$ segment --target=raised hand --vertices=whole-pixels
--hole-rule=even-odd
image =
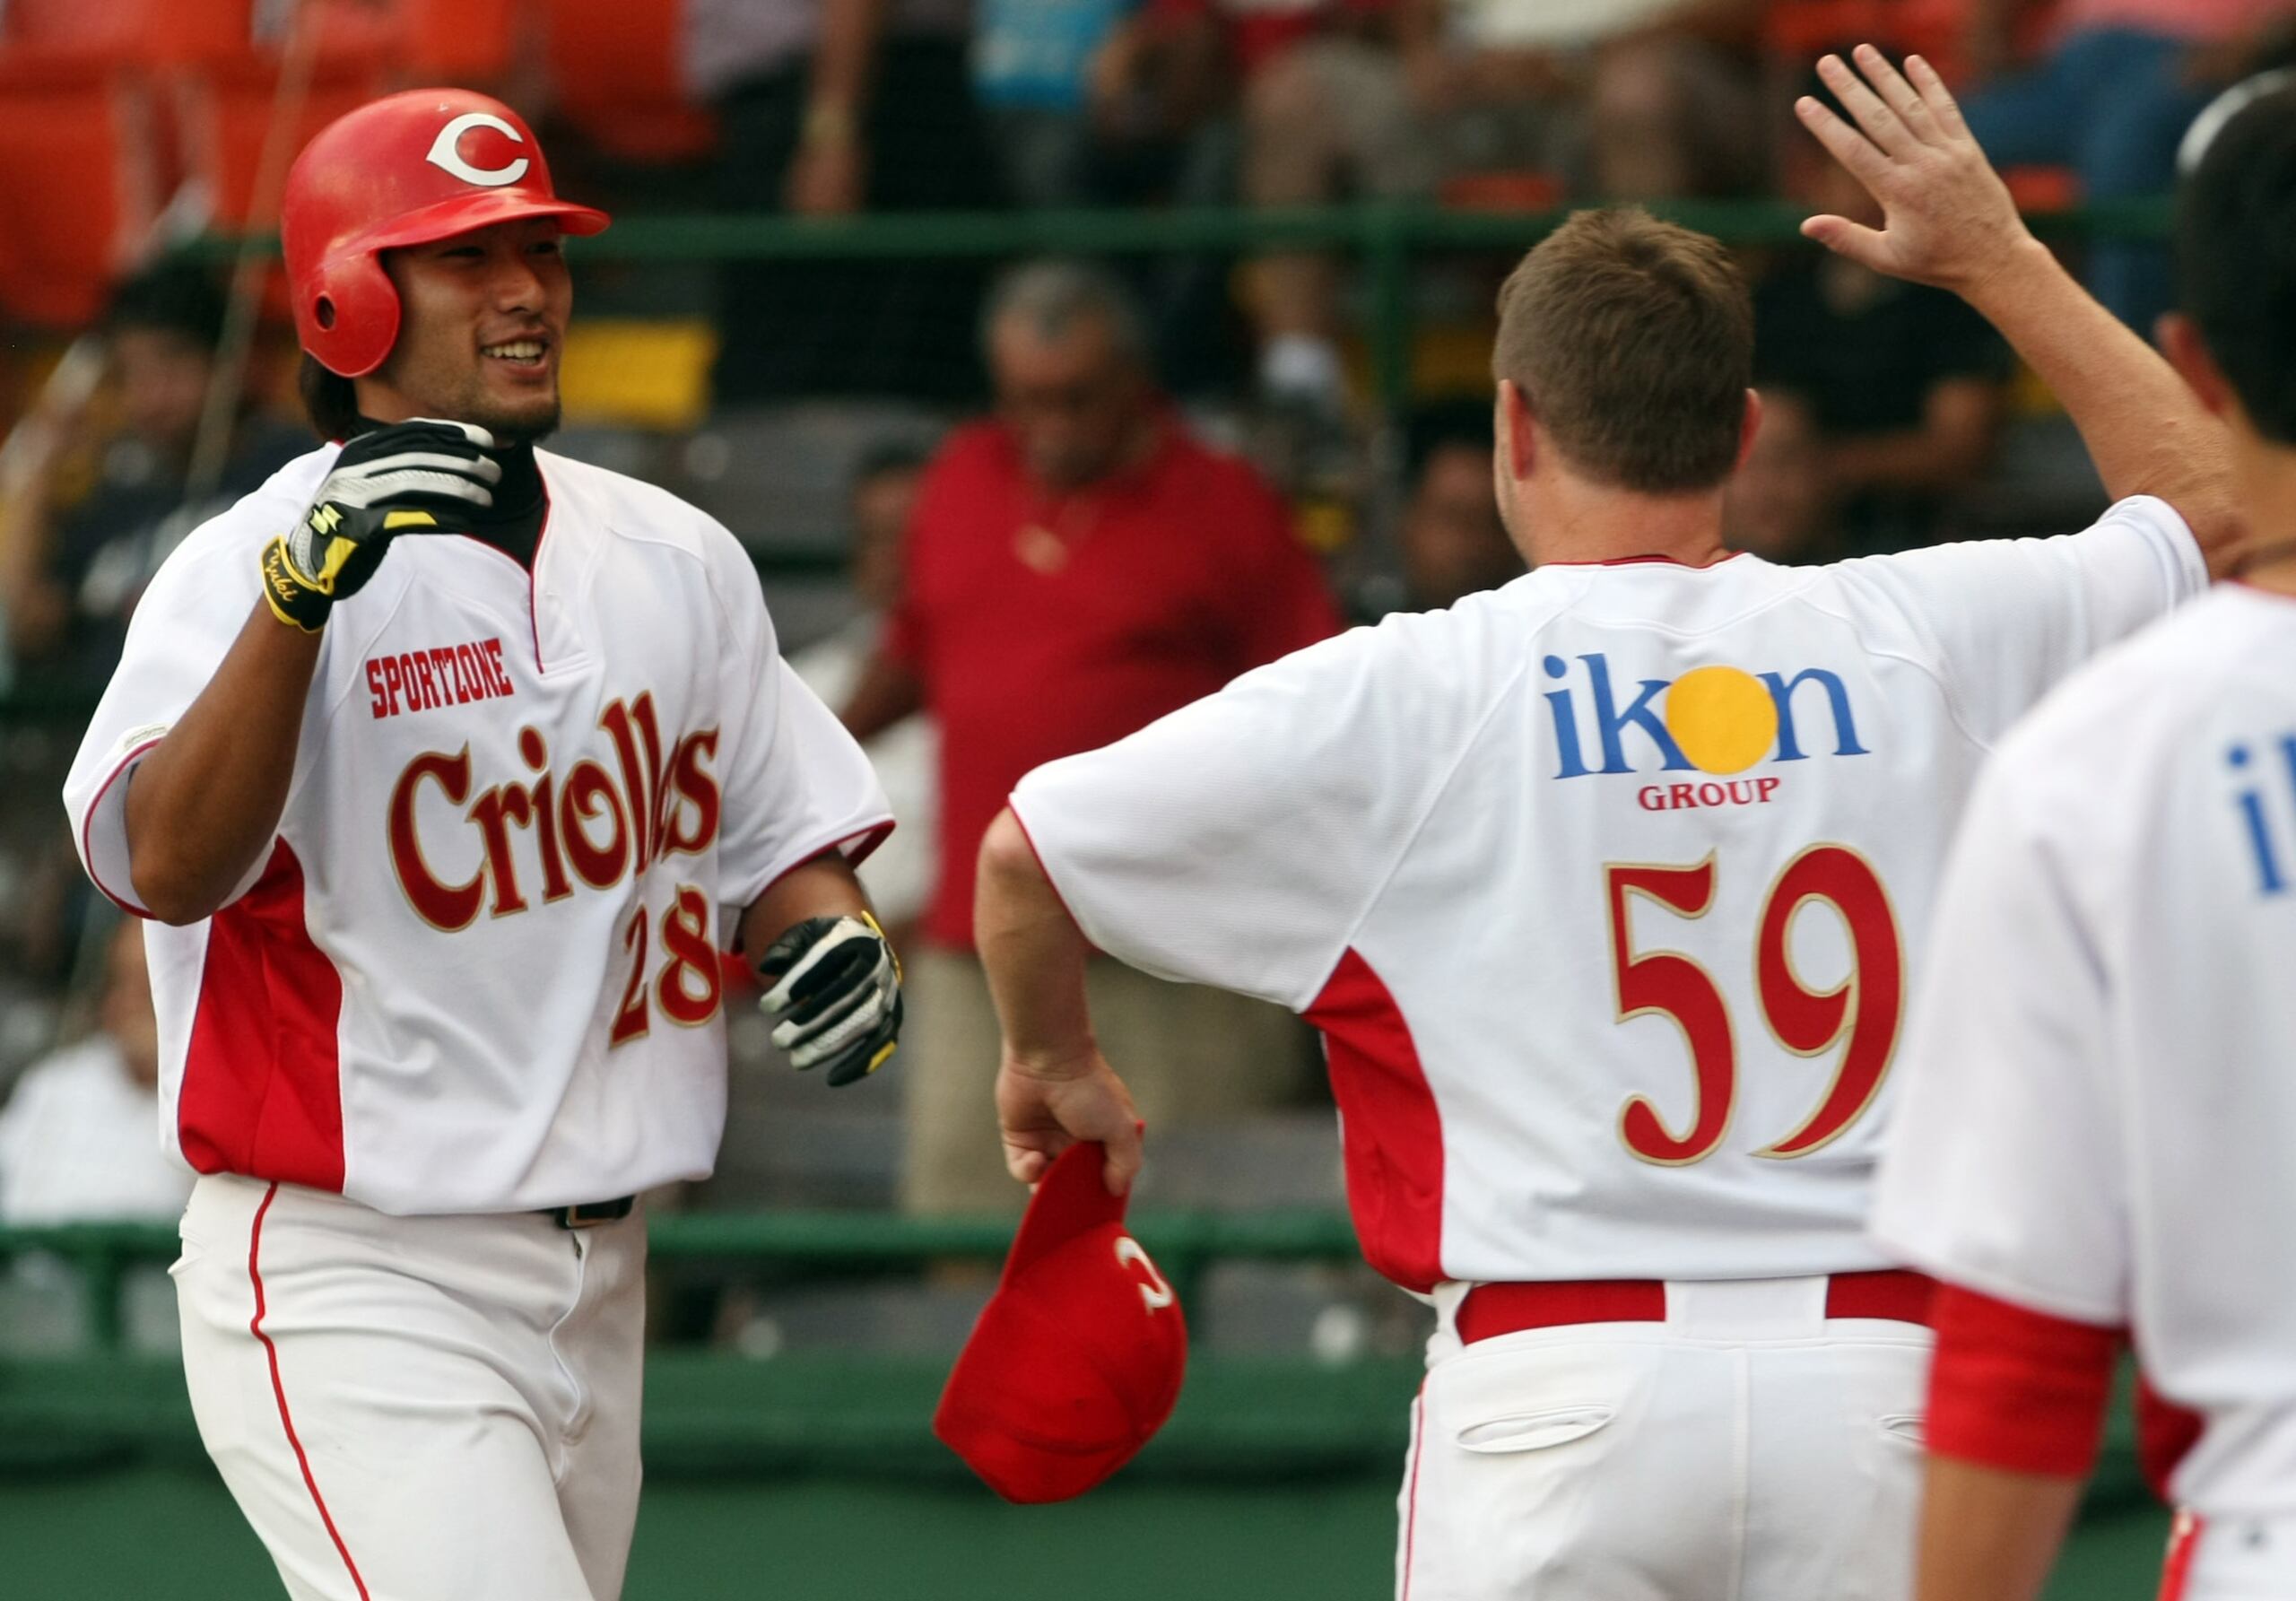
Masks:
[[[389,543],[403,533],[454,531],[465,526],[468,511],[490,506],[502,469],[491,454],[494,442],[487,430],[470,423],[417,419],[373,430],[345,444],[296,527],[271,540],[261,554],[264,596],[280,620],[309,633],[322,629],[334,605],[355,594],[377,569]]]
[[[1861,45],[1853,52],[1859,73],[1831,54],[1819,62],[1819,74],[1856,121],[1854,127],[1813,97],[1800,98],[1795,109],[1805,126],[1882,205],[1885,225],[1878,231],[1829,213],[1805,221],[1801,231],[1832,251],[1888,275],[1947,289],[1967,298],[2031,239],[2006,189],[1968,130],[1957,106],[1942,80],[1920,56],[1909,57],[1903,75],[1874,46]]]

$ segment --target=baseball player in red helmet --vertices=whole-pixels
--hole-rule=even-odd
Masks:
[[[1866,82],[1829,57],[1825,79],[1869,127],[1887,99],[1946,137],[1881,196],[1886,232],[1813,219],[1822,241],[1900,274],[1964,291],[2064,398],[2119,501],[2090,530],[2054,540],[1975,542],[1813,568],[1779,568],[1723,546],[1722,488],[1759,426],[1747,291],[1718,243],[1637,213],[1581,213],[1527,256],[1503,291],[1496,350],[1499,504],[1532,573],[1443,612],[1391,618],[1265,666],[1122,742],[1030,773],[983,844],[978,938],[1006,1038],[996,1100],[1013,1174],[1031,1180],[1073,1138],[1106,1140],[1112,1184],[1125,1184],[1141,1149],[1123,1086],[1095,1046],[1081,974],[1091,946],[1173,979],[1217,984],[1293,1006],[1325,1032],[1358,1235],[1370,1262],[1437,1310],[1399,1508],[1399,1601],[1900,1601],[1909,1591],[1931,1286],[1864,1235],[1900,1031],[1948,834],[1990,745],[2057,678],[2200,589],[2233,535],[2221,434],[2165,365],[2034,246],[1933,74],[1861,52]],[[1878,184],[1867,145],[1821,121],[1852,171]]]
[[[868,763],[823,707],[780,663],[754,570],[726,529],[661,490],[535,448],[553,427],[571,290],[560,238],[604,229],[604,214],[557,198],[535,135],[508,106],[455,90],[384,98],[321,132],[289,175],[283,227],[309,409],[329,442],[191,535],[155,577],[66,784],[65,797],[91,877],[146,927],[161,1040],[164,1135],[201,1174],[184,1219],[178,1283],[185,1367],[202,1438],[296,1598],[604,1601],[619,1595],[636,1510],[644,1234],[633,1196],[711,1170],[726,1099],[720,947],[750,953],[792,1061],[851,1083],[891,1055],[900,1018],[897,971],[850,868],[891,826]]]

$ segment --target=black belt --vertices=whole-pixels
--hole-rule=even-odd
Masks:
[[[549,1218],[561,1229],[570,1230],[587,1228],[628,1218],[635,1208],[636,1196],[625,1196],[611,1200],[584,1203],[542,1210],[542,1214]]]

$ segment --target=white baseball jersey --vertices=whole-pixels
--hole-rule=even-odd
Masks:
[[[1874,1229],[1885,1247],[1975,1290],[2065,1318],[2130,1328],[2149,1378],[2168,1398],[2202,1412],[2206,1430],[2171,1482],[2178,1500],[2209,1516],[2296,1514],[2296,601],[2229,585],[2073,680],[2007,742],[1976,792],[1944,884],[1877,1196]]]
[[[718,953],[741,909],[792,866],[838,845],[857,858],[891,825],[866,759],[780,660],[754,571],[730,534],[667,492],[603,470],[537,452],[549,504],[533,570],[474,537],[405,535],[326,627],[278,837],[227,907],[203,923],[147,930],[161,1040],[163,1128],[195,1168],[332,1189],[388,1214],[505,1211],[604,1199],[709,1171],[723,1128],[726,1062]],[[66,783],[65,797],[86,868],[107,895],[139,913],[128,868],[124,800],[133,767],[195,700],[258,604],[257,553],[300,514],[334,459],[333,447],[306,456],[187,539],[156,575]]]
[[[1862,1229],[1907,985],[1950,829],[1989,744],[2059,675],[2200,587],[2205,574],[2189,532],[2165,504],[2133,499],[2078,536],[1970,544],[1794,570],[1744,554],[1698,570],[1665,562],[1547,567],[1445,613],[1396,617],[1288,657],[1105,750],[1046,765],[1019,785],[1013,805],[1083,932],[1102,949],[1161,976],[1241,990],[1294,1007],[1322,1029],[1343,1121],[1351,1205],[1367,1256],[1395,1281],[1776,1277],[1885,1266]]]

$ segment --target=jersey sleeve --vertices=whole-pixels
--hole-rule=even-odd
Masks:
[[[2118,501],[2091,529],[2055,538],[1972,541],[1845,563],[1892,595],[1943,676],[1955,714],[1971,737],[1988,747],[2062,678],[2092,657],[2205,590],[2208,576],[2196,544],[2183,520],[2169,504],[2151,496]]]
[[[2018,794],[2014,746],[1980,779],[1948,866],[1907,1040],[1871,1227],[1883,1248],[1954,1284],[2059,1318],[2109,1327],[2127,1323],[2128,1266],[2119,1109],[2106,1048],[2108,981],[2061,855]]]
[[[132,771],[204,690],[260,601],[257,565],[239,542],[196,534],[162,564],[133,614],[121,656],[68,772],[63,796],[81,858],[96,887],[122,908],[138,916],[150,915],[135,895],[129,868],[125,800]],[[231,900],[250,887],[273,853],[265,847]]]
[[[1108,953],[1161,978],[1219,987],[1300,1010],[1312,1002],[1455,763],[1439,755],[1463,717],[1460,696],[1414,695],[1412,653],[1403,619],[1343,635],[1243,675],[1221,691],[1106,748],[1043,765],[1022,779],[1010,802],[1051,882],[1088,939]]]
[[[724,826],[719,847],[720,906],[744,909],[787,871],[833,848],[857,865],[891,831],[894,821],[874,770],[857,743],[781,657],[756,579],[743,558],[739,573],[720,573],[732,638],[723,654],[726,748],[721,765]]]

